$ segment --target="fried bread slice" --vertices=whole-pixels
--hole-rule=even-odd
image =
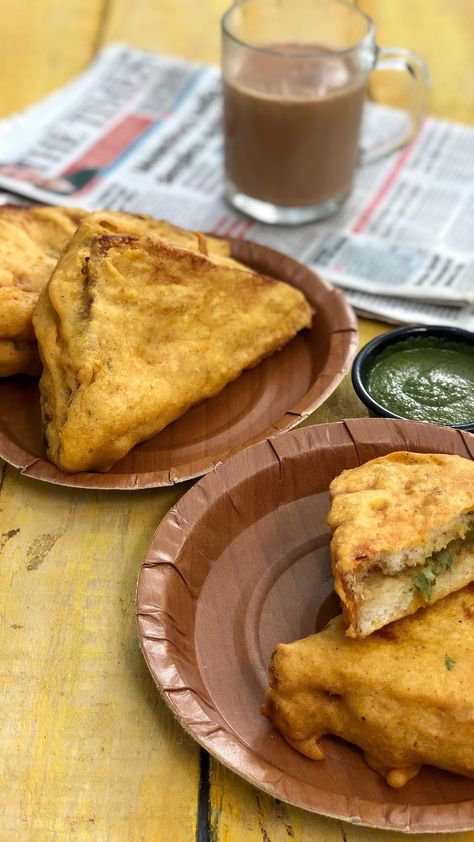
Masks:
[[[3,340],[34,341],[32,316],[40,291],[48,280],[59,256],[85,214],[83,210],[48,207],[31,207],[4,205],[0,207],[0,336]],[[9,374],[17,372],[19,361],[27,357],[15,355],[14,371],[4,366],[2,370]],[[9,352],[4,358],[13,359]]]
[[[13,340],[0,338],[0,377],[4,377],[22,374],[37,376],[41,373],[41,364],[36,341],[31,341]]]
[[[290,340],[301,329],[311,324],[312,312],[303,294],[284,283],[267,278],[237,264],[229,265],[216,258],[171,245],[158,238],[108,234],[86,238],[85,229],[92,230],[90,217],[83,224],[60,262],[41,298],[35,317],[35,327],[46,372],[40,384],[49,458],[64,471],[106,470],[138,442],[151,437],[193,405],[219,392],[227,383]]]
[[[153,236],[177,246],[186,248],[205,255],[215,262],[236,266],[240,265],[227,256],[230,251],[229,243],[195,232],[187,231],[162,220],[158,220],[144,215],[140,216],[120,212],[104,211],[95,211],[84,218],[62,259],[60,272],[52,276],[48,294],[54,310],[61,315],[62,329],[65,339],[75,334],[81,326],[82,311],[87,304],[81,298],[84,294],[83,273],[88,262],[92,245],[98,236],[107,234],[128,235],[136,237]]]
[[[90,258],[92,245],[98,236],[110,234],[136,236],[151,235],[177,246],[191,249],[208,256],[213,261],[227,265],[240,266],[230,258],[230,247],[229,242],[198,233],[187,231],[162,220],[157,220],[149,216],[107,211],[95,211],[83,219],[62,258],[59,272],[52,277],[48,290],[38,298],[34,320],[35,330],[40,342],[40,353],[45,368],[41,392],[42,413],[45,426],[48,430],[50,453],[59,453],[59,430],[65,421],[67,405],[75,380],[63,358],[69,342],[82,331],[84,324],[83,314],[88,310],[88,298],[84,283],[84,273]],[[48,424],[48,418],[55,418],[54,423]]]
[[[35,337],[32,322],[32,315],[37,302],[39,293],[37,291],[21,289],[15,286],[0,286],[0,338],[5,340],[34,341]],[[1,236],[1,222],[0,224],[0,238]]]
[[[49,279],[59,257],[80,223],[87,215],[86,211],[74,208],[35,206],[6,205],[0,206],[0,241],[2,245],[0,260],[0,338],[24,343],[35,339],[32,317],[40,292]],[[206,253],[211,252],[219,255],[224,263],[231,251],[228,242],[194,232],[187,231],[162,220],[156,220],[146,216],[113,213],[103,216],[105,230],[119,231],[123,228],[136,234],[151,233],[182,246]],[[9,350],[3,355],[5,363],[1,370],[9,374],[17,373],[22,359],[28,360],[28,372],[38,370],[38,355],[31,349],[36,364],[32,368],[29,361],[31,355],[25,355],[23,343],[21,354],[15,354],[12,345],[6,346]]]
[[[346,471],[334,479],[330,486],[331,507],[328,522],[332,530],[331,555],[336,590],[342,601],[350,636],[363,637],[388,623],[414,612],[422,605],[436,601],[474,580],[474,461],[455,455],[401,452],[388,454]]]
[[[474,778],[474,588],[473,584],[422,610],[415,616],[402,619],[362,640],[352,640],[345,635],[345,622],[342,616],[335,617],[321,632],[290,644],[278,644],[273,655],[269,672],[269,683],[263,712],[290,745],[312,759],[323,759],[324,751],[318,740],[326,734],[335,735],[361,747],[369,765],[385,777],[390,785],[399,787],[416,774],[423,763]]]
[[[83,218],[86,216],[87,212],[78,208],[70,208],[43,206],[24,206],[5,204],[0,207],[0,220],[24,231],[32,241],[38,245],[45,254],[57,260],[60,254]]]

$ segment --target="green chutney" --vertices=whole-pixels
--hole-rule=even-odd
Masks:
[[[384,349],[377,357],[366,378],[366,387],[371,396],[388,410],[405,418],[445,425],[474,423],[474,346],[433,337],[421,337],[399,341]]]

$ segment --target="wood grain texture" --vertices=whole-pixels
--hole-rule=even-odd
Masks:
[[[2,723],[2,792],[0,800],[1,841],[46,842],[69,840],[73,842],[140,842],[147,840],[182,842],[195,838],[199,751],[167,711],[146,670],[136,639],[134,595],[136,577],[150,537],[161,516],[179,495],[179,491],[106,494],[55,488],[20,476],[15,470],[5,471],[1,490],[0,553],[0,601],[2,664],[0,672],[0,719]]]
[[[216,762],[211,765],[211,800],[210,823],[214,839],[224,842],[404,842],[472,842],[473,833],[423,834],[413,834],[407,835],[396,832],[353,826],[343,822],[312,814],[274,799],[253,787]]]
[[[0,680],[3,739],[1,752],[0,839],[6,842],[191,842],[195,838],[199,751],[162,705],[136,647],[133,615],[134,581],[149,537],[163,514],[183,489],[113,495],[51,488],[19,476],[13,469],[3,470],[0,497],[0,626],[2,661]],[[133,0],[4,0],[0,20],[2,71],[0,79],[0,114],[8,114],[36,100],[82,71],[100,46],[118,39],[145,48],[217,64],[219,51],[219,18],[228,0]],[[473,0],[361,0],[360,5],[378,21],[379,44],[412,47],[429,63],[432,79],[431,112],[439,116],[474,123],[472,88],[474,69]],[[211,827],[216,842],[402,842],[404,835],[357,828],[286,806],[257,791],[213,760],[211,764]],[[311,419],[317,422],[364,414],[347,377],[330,399]],[[361,319],[361,344],[387,326]],[[474,833],[443,835],[444,842],[474,842]],[[433,842],[440,836],[412,836],[418,842]]]
[[[439,117],[474,124],[474,98],[467,92],[472,90],[474,82],[474,3],[468,0],[361,0],[358,4],[377,24],[377,41],[380,46],[405,47],[418,53],[427,63],[431,77],[430,114]],[[393,90],[389,89],[388,93],[395,96],[397,85],[394,81]]]

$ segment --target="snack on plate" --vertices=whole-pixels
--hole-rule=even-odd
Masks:
[[[10,205],[0,206],[0,343],[0,376],[7,376],[21,373],[35,375],[41,372],[41,364],[37,349],[32,322],[32,316],[41,290],[48,281],[61,253],[69,242],[79,223],[88,214],[84,210],[72,208]],[[220,256],[223,262],[228,262],[229,246],[226,241],[183,230],[165,221],[124,214],[114,214],[115,218],[125,218],[129,227],[132,219],[138,220],[137,234],[146,230],[184,247],[194,248],[205,253],[209,250]]]
[[[470,585],[410,617],[404,618],[362,640],[354,640],[346,636],[343,616],[335,617],[321,632],[291,644],[279,644],[274,652],[269,672],[269,683],[263,712],[291,746],[313,759],[323,759],[324,751],[318,740],[326,734],[336,735],[361,747],[370,766],[384,776],[390,785],[399,787],[416,774],[423,763],[474,778],[474,586]]]
[[[330,485],[331,506],[328,522],[332,530],[331,553],[335,588],[343,604],[344,615],[348,624],[347,635],[357,638],[364,637],[388,623],[417,611],[420,606],[432,603],[463,587],[474,579],[474,461],[454,455],[403,452],[389,454],[343,472]]]
[[[54,207],[30,207],[3,205],[0,210],[0,377],[19,373],[38,374],[41,369],[32,324],[32,316],[40,291],[48,280],[61,252],[68,242],[85,214],[83,210]]]
[[[106,470],[137,443],[154,435],[193,405],[219,392],[227,383],[290,340],[299,330],[311,324],[312,310],[301,293],[286,284],[254,273],[221,253],[229,245],[187,231],[195,248],[173,244],[174,230],[158,233],[156,221],[98,211],[83,221],[41,296],[33,321],[45,369],[40,383],[43,416],[50,460],[66,471]]]

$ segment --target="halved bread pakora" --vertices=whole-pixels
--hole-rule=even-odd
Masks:
[[[364,637],[388,623],[417,611],[420,606],[435,602],[450,593],[463,587],[474,579],[474,461],[459,456],[442,454],[411,453],[403,451],[376,458],[356,468],[344,471],[330,485],[331,506],[328,522],[332,530],[331,557],[336,590],[343,604],[343,610],[348,624],[347,635],[354,637]]]
[[[205,254],[172,245],[156,237],[133,236],[131,224],[127,234],[110,234],[111,214],[92,214],[80,227],[40,299],[34,322],[45,370],[40,384],[49,458],[64,471],[106,470],[137,443],[154,435],[196,403],[215,394],[244,370],[287,343],[299,330],[310,325],[313,312],[301,293],[284,283],[261,276],[222,255]]]
[[[335,617],[321,632],[290,644],[279,644],[274,651],[269,671],[269,683],[263,712],[291,746],[312,759],[322,759],[325,753],[319,743],[321,736],[332,734],[353,743],[362,749],[370,766],[384,776],[391,786],[400,787],[418,772],[423,763],[474,778],[474,586],[471,585],[420,611],[416,616],[400,620],[362,640],[352,640],[345,635],[345,623],[342,616]]]

